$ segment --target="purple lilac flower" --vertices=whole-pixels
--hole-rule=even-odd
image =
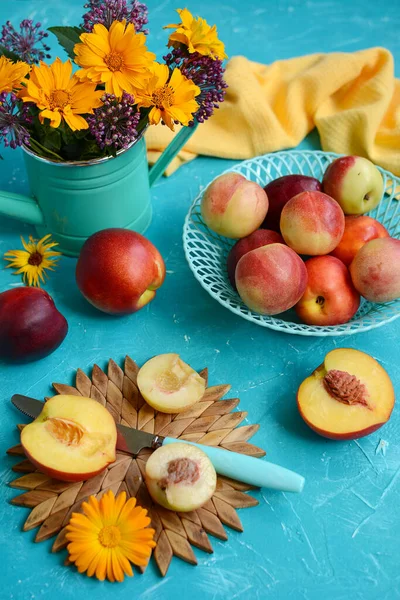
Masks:
[[[223,61],[219,59],[214,59],[208,56],[204,56],[196,52],[189,54],[184,48],[177,48],[163,58],[167,64],[171,69],[178,67],[185,76],[201,88],[201,94],[195,98],[200,106],[196,114],[196,118],[198,122],[203,122],[212,116],[214,109],[219,108],[219,104],[223,102],[226,91],[227,85],[223,78],[224,70]]]
[[[113,21],[117,20],[120,21],[125,20],[129,23],[134,23],[136,33],[142,32],[148,35],[148,30],[143,28],[148,22],[148,10],[146,5],[136,0],[130,0],[130,5],[128,5],[128,0],[91,0],[83,6],[89,10],[83,16],[83,22],[82,26],[87,32],[91,32],[94,25],[98,23],[102,24],[109,29]]]
[[[140,118],[140,114],[133,105],[134,103],[134,97],[124,92],[122,97],[119,101],[113,94],[105,94],[102,98],[103,106],[94,110],[94,114],[88,117],[89,129],[91,133],[95,138],[98,145],[101,149],[109,148],[120,149],[127,149],[138,137],[137,128]]]
[[[0,138],[3,142],[5,147],[10,146],[13,150],[18,146],[25,145],[29,145],[30,134],[25,127],[32,123],[32,118],[29,114],[29,104],[24,104],[21,108],[17,96],[13,93],[9,93],[4,92],[0,94]]]
[[[37,63],[41,60],[51,58],[49,53],[50,48],[43,40],[48,37],[48,33],[40,29],[41,23],[34,24],[32,20],[25,19],[20,24],[20,33],[16,31],[9,20],[2,27],[0,42],[6,49],[18,55],[20,59],[30,64]],[[42,47],[35,47],[38,43]]]

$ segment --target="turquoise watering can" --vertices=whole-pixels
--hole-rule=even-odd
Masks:
[[[32,197],[25,196],[9,192],[0,192],[0,214],[17,219],[35,226],[39,237],[50,233],[60,247],[56,249],[69,256],[78,256],[81,248],[86,239],[95,232],[110,227],[121,227],[144,233],[152,220],[152,210],[150,198],[150,188],[194,132],[198,123],[193,127],[183,127],[166,149],[154,166],[148,170],[145,141],[143,136],[128,149],[119,152],[116,157],[106,158],[83,162],[57,162],[39,157],[28,148],[22,148]]]

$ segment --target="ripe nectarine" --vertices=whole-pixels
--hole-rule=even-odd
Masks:
[[[31,287],[20,287],[0,293],[0,357],[12,360],[30,361],[45,357],[54,351],[62,342],[67,334],[68,326],[66,319],[56,308],[53,300],[47,292],[39,288]]]
[[[373,239],[385,237],[389,237],[389,234],[385,227],[378,221],[366,215],[358,215],[345,216],[345,227],[343,237],[331,254],[342,261],[347,266],[349,266],[360,248],[367,242]]]
[[[342,324],[350,320],[358,310],[360,302],[360,296],[354,287],[347,267],[338,259],[332,256],[325,256],[313,257],[305,262],[308,275],[308,283],[304,294],[295,307],[296,312],[303,322],[310,325],[325,326]]]
[[[242,175],[233,172],[221,175],[210,184],[204,193],[201,204],[201,213],[204,221],[210,229],[223,236],[234,239],[245,237],[257,229],[263,221],[267,213],[268,207],[268,198],[263,188],[256,183],[247,179]]]
[[[280,243],[284,244],[284,241],[281,235],[275,231],[264,229],[258,229],[248,236],[239,240],[231,249],[227,258],[227,270],[229,279],[234,289],[236,289],[235,272],[237,264],[243,255],[252,250],[272,243]]]
[[[267,215],[261,226],[263,228],[271,229],[278,232],[280,231],[280,218],[282,210],[286,203],[294,196],[304,191],[322,191],[321,183],[315,178],[299,174],[289,174],[273,180],[263,188],[267,194],[269,202],[269,206]]]
[[[252,310],[261,314],[272,315],[284,312],[296,304],[304,293],[307,283],[307,271],[303,261],[291,248],[282,244],[275,243],[252,250],[244,255],[239,261],[236,268],[235,279],[238,292],[244,303]]]
[[[306,423],[315,431],[322,436],[333,439],[356,439],[367,435],[378,429],[389,420],[395,401],[394,389],[388,374],[376,360],[366,353],[350,348],[336,348],[325,356],[324,363],[302,382],[298,390],[297,399],[298,410]]]
[[[350,273],[355,287],[361,295],[371,302],[375,302],[379,303],[388,302],[400,298],[400,239],[386,237],[374,239],[366,243],[357,253],[350,266]]]
[[[146,464],[145,479],[148,490],[154,501],[168,509],[183,512],[188,512],[198,509],[210,499],[216,488],[217,479],[215,470],[209,458],[201,449],[186,443],[178,442],[163,446],[153,452]]]
[[[345,222],[344,214],[338,203],[329,196],[321,192],[303,192],[289,200],[282,210],[280,223],[281,233],[286,243],[299,254],[310,255],[314,256],[328,254],[338,245],[343,235]]]
[[[86,397],[67,395],[59,395],[49,399],[44,405],[42,412],[33,422],[24,427],[21,433],[21,443],[28,458],[40,471],[50,476],[63,481],[81,481],[96,475],[105,469],[107,465],[115,461],[116,453],[117,430],[115,422],[108,410],[95,400]]]
[[[163,283],[165,276],[165,264],[160,254],[153,244],[143,236],[133,231],[120,228],[111,228],[97,232],[87,239],[82,248],[76,267],[76,279],[78,287],[85,298],[94,306],[104,312],[112,314],[128,314],[138,311],[151,301],[156,296],[156,291]]]
[[[200,400],[205,393],[205,380],[176,354],[172,353],[166,353],[154,357],[145,363],[140,369],[137,378],[137,384],[140,392],[148,404],[158,411],[166,413],[178,413],[185,410]]]

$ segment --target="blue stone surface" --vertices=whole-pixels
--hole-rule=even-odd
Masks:
[[[1,600],[83,600],[91,596],[97,600],[132,598],[146,600],[183,598],[215,600],[235,599],[320,600],[393,600],[400,597],[399,552],[400,524],[400,414],[397,406],[389,423],[379,431],[359,441],[334,442],[315,436],[297,414],[295,394],[299,384],[333,347],[346,346],[366,351],[378,359],[391,375],[397,392],[400,388],[399,351],[400,320],[376,330],[346,338],[306,338],[276,333],[253,325],[222,308],[197,283],[184,259],[181,237],[184,218],[198,190],[233,162],[200,157],[168,179],[161,179],[153,190],[154,219],[147,235],[165,257],[168,276],[156,299],[145,310],[120,320],[96,312],[81,297],[74,283],[75,260],[64,257],[46,288],[70,323],[68,338],[55,353],[41,361],[24,366],[0,366],[1,425],[0,430],[0,546],[1,550],[0,593]],[[230,532],[226,543],[212,539],[214,555],[195,550],[199,565],[195,568],[175,558],[165,578],[161,578],[153,563],[146,572],[120,584],[94,581],[62,565],[66,554],[50,554],[51,540],[34,545],[35,531],[20,533],[29,511],[7,503],[16,493],[6,485],[14,478],[11,468],[16,459],[4,456],[7,448],[19,441],[15,425],[23,420],[10,405],[10,396],[16,392],[42,398],[51,393],[51,382],[71,382],[77,366],[88,371],[95,362],[104,367],[109,356],[120,362],[127,353],[140,364],[154,354],[175,351],[196,368],[209,367],[211,384],[231,382],[230,397],[241,397],[240,409],[248,411],[247,422],[262,425],[252,441],[266,449],[268,459],[306,475],[305,491],[299,496],[263,490],[256,493],[260,506],[239,511],[245,533]],[[241,54],[263,63],[313,52],[352,51],[382,44],[400,61],[399,0],[376,2],[361,0],[264,0],[188,1],[187,8],[216,24],[230,56]],[[81,0],[17,0],[0,2],[0,24],[9,19],[16,24],[25,17],[41,21],[44,26],[79,24],[82,11]],[[161,26],[177,20],[173,9],[181,6],[168,0],[150,0],[150,46],[161,58],[168,35]],[[4,158],[0,165],[1,188],[26,194],[28,188],[20,152],[2,151]],[[0,254],[19,245],[19,236],[34,233],[29,226],[0,217]],[[0,292],[12,288],[19,280],[0,265]],[[318,136],[313,132],[300,147],[319,149]],[[52,40],[52,55],[57,52],[57,43]]]

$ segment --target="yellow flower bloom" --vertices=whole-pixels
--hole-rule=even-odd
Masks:
[[[31,235],[27,244],[22,236],[21,238],[22,244],[25,250],[12,250],[5,253],[4,258],[11,263],[5,268],[13,268],[18,269],[15,274],[22,274],[24,282],[31,286],[35,286],[40,287],[40,280],[45,283],[46,270],[53,270],[58,261],[58,257],[61,253],[51,249],[59,244],[51,241],[51,237],[49,233],[39,241],[34,240]]]
[[[74,563],[80,573],[86,572],[89,577],[95,576],[103,582],[106,578],[112,582],[116,581],[121,582],[124,578],[125,573],[128,577],[133,575],[130,563],[145,567],[156,544],[153,539],[155,533],[154,529],[148,528],[150,521],[146,510],[136,505],[136,498],[131,498],[126,502],[126,492],[121,492],[116,499],[110,490],[98,501],[94,496],[90,496],[89,501],[82,504],[83,514],[73,513],[67,528],[66,538],[69,542],[67,547],[70,561]]]
[[[125,21],[114,21],[108,31],[103,24],[95,24],[92,33],[85,33],[80,36],[82,43],[75,45],[74,50],[76,57],[75,62],[82,68],[75,74],[82,80],[88,80],[98,84],[105,84],[105,91],[118,97],[122,96],[123,90],[134,95],[136,90],[142,88],[151,74],[150,69],[155,59],[155,55],[147,50],[145,43],[146,37],[143,33],[136,33],[132,22],[127,25]]]
[[[19,61],[15,63],[4,56],[0,56],[0,93],[5,92],[10,92],[21,88],[21,82],[30,70],[30,66],[26,62]]]
[[[155,63],[153,66],[153,77],[147,82],[145,90],[139,92],[137,97],[138,107],[152,107],[149,113],[149,120],[150,124],[158,124],[160,120],[166,124],[170,129],[174,130],[174,122],[178,122],[186,126],[192,119],[194,113],[198,110],[199,106],[194,97],[199,95],[201,91],[193,82],[185,77],[178,68],[175,68],[169,81],[170,72],[168,66]]]
[[[168,46],[179,47],[180,44],[187,46],[189,53],[197,52],[202,55],[206,56],[210,56],[214,59],[218,58],[222,60],[226,57],[224,44],[218,38],[216,26],[210,27],[204,18],[195,17],[186,9],[176,9],[182,21],[180,24],[170,24],[164,28],[176,28],[176,31],[170,35]]]
[[[72,65],[70,60],[63,63],[58,57],[50,66],[41,61],[39,67],[33,65],[29,80],[26,80],[26,88],[21,90],[20,95],[24,102],[33,102],[41,111],[39,115],[41,123],[46,118],[50,119],[50,127],[58,128],[63,118],[72,131],[87,129],[89,124],[80,114],[93,114],[93,109],[101,106],[102,91],[95,91],[95,85],[91,83],[81,83],[77,77],[72,75]]]

